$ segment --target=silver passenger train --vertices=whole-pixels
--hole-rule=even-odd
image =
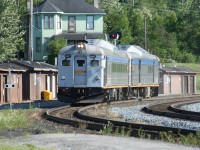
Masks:
[[[120,45],[116,46],[107,41],[103,40],[95,40],[92,44],[80,43],[74,45],[68,46],[60,50],[58,57],[58,99],[63,101],[66,100],[72,100],[76,101],[92,99],[91,100],[99,99],[100,101],[119,100],[141,97],[150,97],[158,95],[159,79],[159,71],[160,61],[158,57],[149,53],[140,47],[133,45]]]

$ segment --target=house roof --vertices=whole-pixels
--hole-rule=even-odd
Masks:
[[[56,37],[62,37],[68,40],[85,40],[85,38],[88,39],[95,39],[104,38],[104,34],[102,33],[64,33],[60,34],[54,36]]]
[[[10,61],[5,61],[0,63],[0,71],[17,71],[21,72],[32,71],[57,71],[57,67],[46,63],[40,62],[32,62],[28,61],[12,60],[8,60]]]
[[[165,72],[166,73],[195,73],[196,75],[197,71],[194,70],[186,67],[180,66],[169,66],[171,67],[167,66],[162,66],[161,71]]]
[[[103,11],[87,3],[83,0],[45,0],[41,3],[36,7],[35,6],[34,13],[40,12],[38,13],[67,13],[72,14],[76,13],[93,14],[106,14]]]

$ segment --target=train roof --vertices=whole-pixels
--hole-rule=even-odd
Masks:
[[[135,45],[120,45],[116,46],[109,42],[104,40],[96,39],[98,40],[95,40],[91,43],[90,44],[86,44],[86,51],[82,50],[84,54],[102,54],[108,56],[120,57],[124,58],[139,59],[143,59],[160,61],[158,57],[154,55],[150,54],[150,53],[143,49],[139,46]],[[76,49],[76,45],[70,45],[60,50],[60,54],[66,53],[68,53],[66,52],[76,54],[79,50]]]
[[[115,56],[124,58],[128,58],[128,57],[127,53],[123,51],[119,51],[118,47],[117,47],[111,43],[107,41],[103,40],[94,40],[92,44],[86,44],[86,51],[84,50],[82,50],[83,53],[88,54],[102,54],[108,56]],[[65,47],[60,50],[59,54],[63,54],[68,53],[74,54],[78,52],[80,50],[76,49],[76,45],[68,45],[70,46]]]
[[[129,52],[129,53],[133,54],[132,56],[133,58],[137,57],[136,54],[138,55],[143,59],[148,59],[160,61],[160,59],[156,56],[152,54],[151,54],[139,46],[135,45],[118,45],[118,48],[121,50]]]

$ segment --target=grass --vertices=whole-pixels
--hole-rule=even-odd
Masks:
[[[27,113],[26,113],[22,110],[17,110],[10,109],[6,110],[1,110],[0,113],[0,131],[6,129],[12,129],[16,128],[25,127],[29,125],[29,121]]]
[[[191,134],[185,135],[183,135],[179,133],[178,135],[175,135],[171,132],[160,132],[156,139],[166,142],[168,142],[172,143],[185,145],[194,146],[200,147],[200,132],[198,132],[195,134],[189,133]],[[132,132],[132,130],[130,126],[128,129],[124,127],[114,127],[112,123],[108,122],[108,124],[104,126],[104,127],[100,132],[105,135],[123,136],[130,137]],[[139,129],[137,134],[139,138],[146,139],[152,139],[153,136],[152,135],[148,133],[148,135],[143,129]],[[155,137],[154,138],[155,140]]]
[[[166,63],[163,65],[170,66],[181,66],[185,67],[190,68],[200,73],[200,64],[196,64],[186,63]]]
[[[105,135],[113,135],[117,136],[130,137],[131,135],[131,127],[127,128],[123,127],[114,127],[112,123],[108,122],[108,124],[104,126],[104,127],[100,132]]]
[[[200,147],[200,132],[198,132],[195,134],[189,133],[191,134],[185,135],[180,134],[176,135],[173,135],[172,132],[160,132],[159,137],[161,141],[169,142],[174,143],[181,144],[185,145],[196,146]]]
[[[44,148],[39,148],[31,144],[25,144],[27,145],[17,146],[12,146],[4,145],[0,145],[0,150],[47,150]]]
[[[189,68],[194,70],[198,73],[196,77],[196,88],[198,93],[200,93],[200,64],[196,64],[186,63],[167,63],[163,65],[170,66],[181,66]]]

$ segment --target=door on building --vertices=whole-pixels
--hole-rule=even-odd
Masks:
[[[38,74],[36,77],[36,98],[37,100],[40,99],[40,94],[41,96],[40,92],[41,94],[41,88],[40,90],[41,84],[41,78]]]
[[[172,84],[171,80],[172,80],[171,76],[168,77],[169,79],[168,78],[169,82],[169,92],[171,95],[172,91]]]
[[[48,75],[46,77],[46,90],[51,91],[51,77],[52,76]]]
[[[56,98],[56,92],[57,94],[56,87],[56,76],[53,75],[52,78],[52,98]]]
[[[22,76],[22,95],[23,99],[22,97],[23,101],[30,100],[30,78],[29,74],[25,73],[23,73]]]
[[[183,92],[184,94],[188,93],[188,76],[184,76],[183,79]]]
[[[190,76],[190,93],[194,93],[195,92],[194,81],[194,76]]]
[[[7,88],[4,87],[5,84],[7,84],[7,76],[5,74],[3,77],[3,103],[8,103],[8,93]]]
[[[76,32],[76,17],[74,16],[69,16],[68,19],[68,32]]]

